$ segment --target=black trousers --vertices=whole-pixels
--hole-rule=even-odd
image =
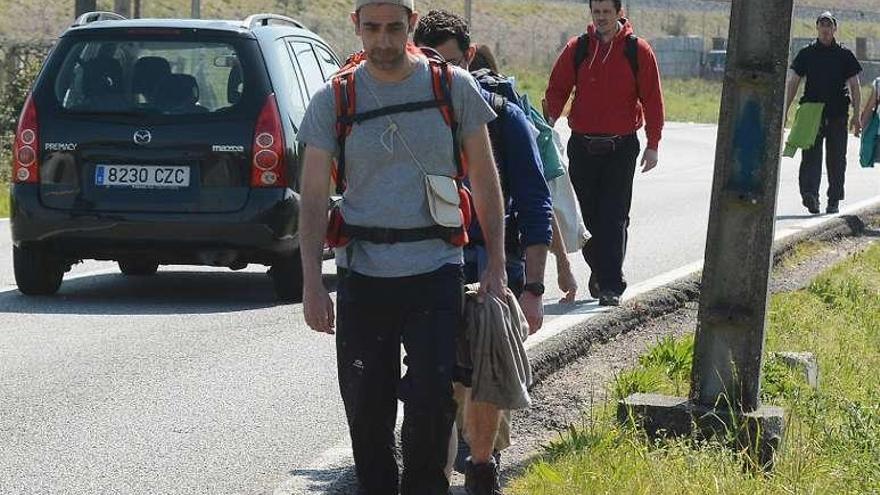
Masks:
[[[456,355],[456,335],[461,324],[462,304],[462,271],[459,265],[449,265],[431,273],[403,278],[375,278],[341,270],[338,292],[337,355],[339,383],[349,425],[356,470],[362,494],[370,495],[404,495],[448,495],[448,482],[444,472],[450,433],[456,412],[452,386]],[[402,428],[403,475],[399,475],[395,454],[395,427],[398,398],[404,402],[404,420]],[[400,342],[406,350],[406,374],[401,380]]]
[[[802,197],[812,196],[818,199],[822,173],[823,141],[825,150],[828,181],[827,199],[831,201],[838,201],[844,199],[844,185],[846,165],[848,116],[844,115],[839,117],[823,118],[814,146],[808,150],[803,150],[799,176],[800,193]]]
[[[570,177],[580,205],[586,227],[592,235],[583,250],[584,256],[597,280],[600,290],[622,295],[627,286],[622,269],[626,251],[634,175],[640,147],[636,134],[621,137],[614,150],[604,154],[592,154],[588,149],[586,139],[583,135],[573,134],[568,144],[568,153],[570,164]]]

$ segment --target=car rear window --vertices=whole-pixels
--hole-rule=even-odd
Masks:
[[[231,41],[194,41],[167,39],[136,39],[126,36],[118,39],[83,39],[72,42],[54,74],[54,95],[60,109],[73,113],[127,113],[169,115],[190,115],[224,113],[235,110],[248,90],[249,78],[245,76],[244,56]]]

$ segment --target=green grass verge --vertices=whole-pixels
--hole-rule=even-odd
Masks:
[[[697,79],[680,80],[676,79],[667,79],[662,82],[666,116],[666,121],[704,123],[717,123],[720,105],[722,82]],[[509,72],[516,77],[518,90],[527,94],[534,105],[538,107],[546,89],[550,68],[543,70],[513,69]]]
[[[612,404],[598,405],[582,425],[561,433],[558,440],[546,446],[544,458],[528,468],[524,476],[512,482],[509,493],[536,495],[614,493],[680,494],[685,493],[763,494],[816,493],[880,493],[880,367],[880,246],[876,246],[823,273],[803,291],[774,295],[771,300],[766,348],[768,357],[775,351],[810,351],[817,355],[822,375],[819,391],[811,390],[793,372],[772,358],[765,359],[762,383],[763,402],[785,407],[787,430],[774,472],[768,475],[743,472],[744,455],[711,443],[695,444],[682,440],[650,443],[639,433],[615,424]],[[687,391],[692,338],[663,340],[641,358],[638,367],[620,375],[610,388],[617,397],[637,391],[685,395]]]
[[[10,202],[9,193],[9,188],[8,184],[4,184],[0,183],[0,218],[7,218],[9,215]]]

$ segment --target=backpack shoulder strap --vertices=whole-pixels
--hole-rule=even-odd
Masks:
[[[334,95],[336,111],[336,120],[335,127],[337,142],[339,148],[336,168],[333,174],[336,185],[337,194],[342,194],[345,189],[345,142],[352,129],[352,119],[356,112],[355,71],[357,65],[348,64],[331,78]]]
[[[438,103],[440,111],[446,124],[450,127],[452,134],[455,162],[457,174],[456,178],[463,179],[467,174],[465,162],[462,156],[463,151],[458,130],[458,124],[453,107],[452,90],[453,75],[451,65],[440,58],[433,57],[429,55],[428,59],[429,67],[431,71],[432,87],[435,99]]]
[[[639,78],[638,43],[639,39],[635,35],[631,34],[626,37],[625,54],[633,73],[636,85],[637,95],[640,99],[641,97],[639,82]]]
[[[577,82],[579,68],[584,62],[588,56],[589,48],[589,33],[583,33],[577,38],[574,59],[575,82]]]

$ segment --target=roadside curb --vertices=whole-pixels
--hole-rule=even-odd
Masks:
[[[621,307],[602,313],[571,326],[527,351],[532,367],[533,387],[548,377],[589,352],[592,346],[604,343],[619,335],[635,330],[649,321],[665,316],[699,300],[701,275],[701,270],[697,270],[663,286],[643,293],[625,302]],[[830,218],[815,226],[789,234],[775,241],[773,247],[773,265],[775,266],[789,254],[799,244],[809,241],[825,241],[837,238],[858,235],[864,232],[867,226],[880,221],[880,201],[853,212]]]

